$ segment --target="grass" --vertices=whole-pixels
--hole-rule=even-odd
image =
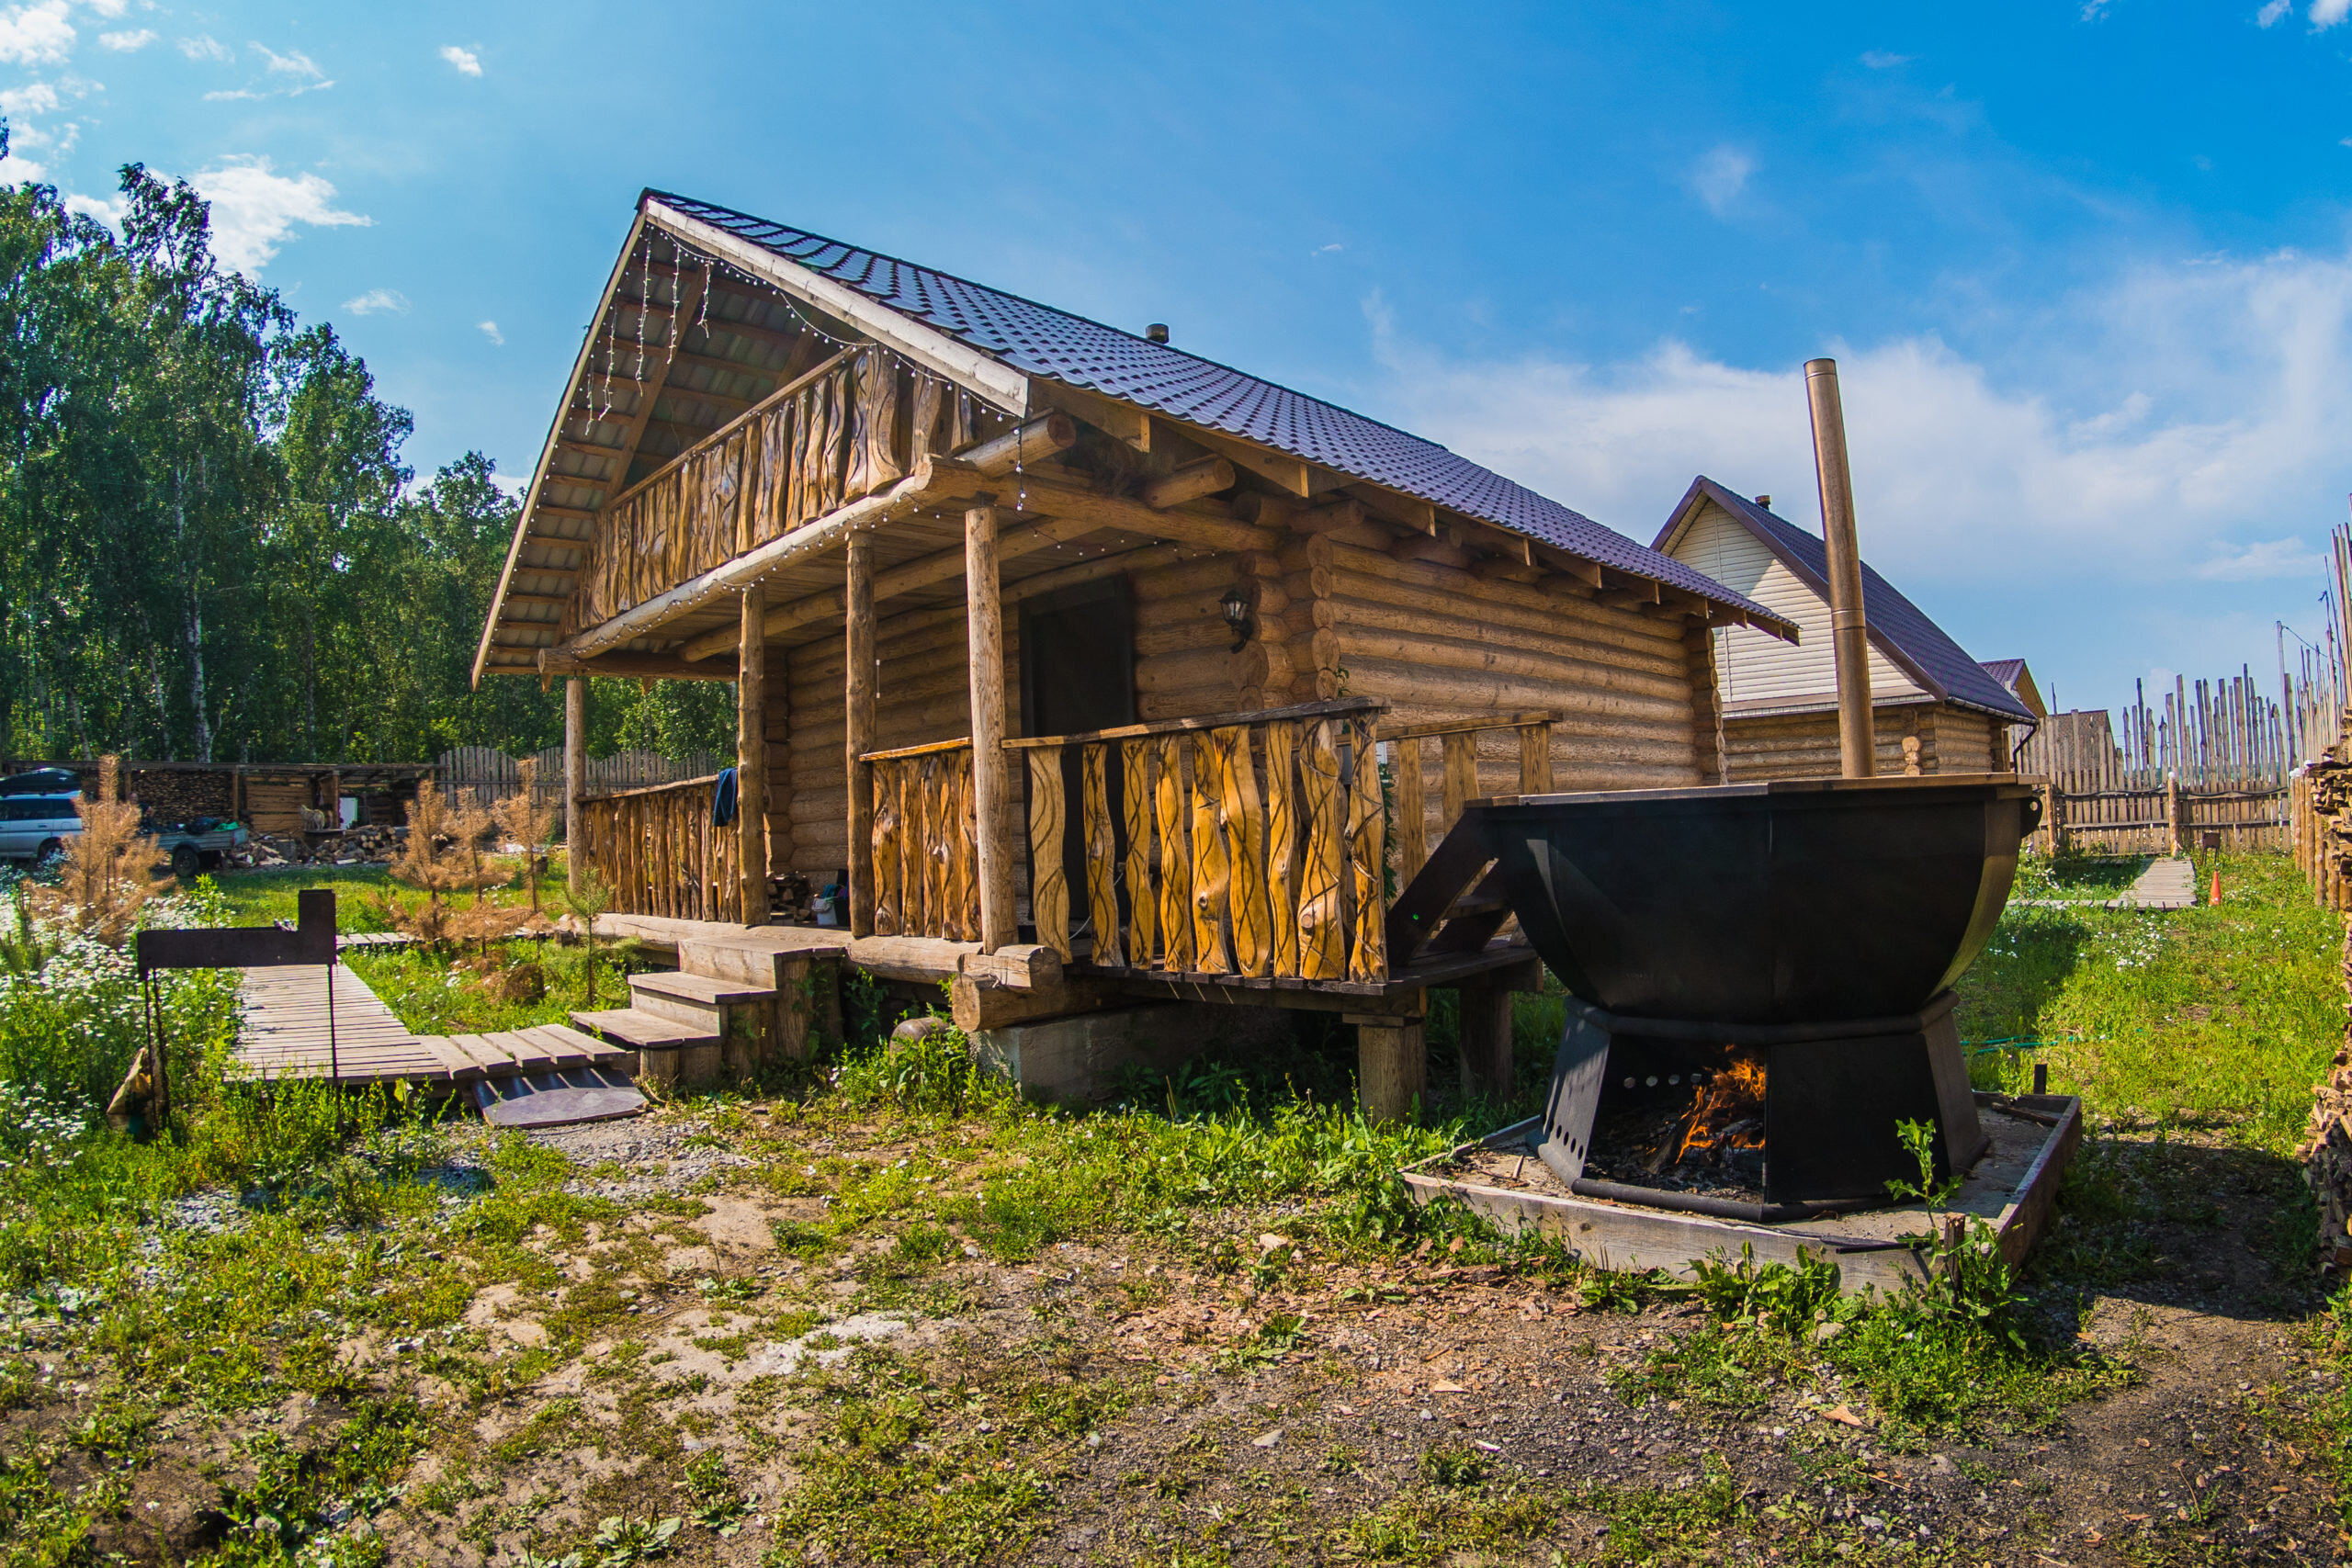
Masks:
[[[1075,1517],[1110,1517],[1109,1534],[1071,1561],[1670,1563],[1914,1561],[1824,1506],[1819,1481],[1851,1482],[1844,1429],[1818,1425],[1788,1449],[1813,1483],[1760,1486],[1716,1457],[1679,1483],[1532,1473],[1466,1430],[1421,1427],[1403,1464],[1315,1426],[1359,1376],[1329,1348],[1338,1313],[1428,1314],[1440,1349],[1448,1332],[1429,1272],[1489,1269],[1580,1320],[1544,1335],[1627,1341],[1593,1396],[1745,1429],[1797,1398],[1863,1410],[1886,1451],[2049,1442],[2075,1409],[2138,1375],[2074,1337],[2087,1293],[2163,1273],[2150,1224],[2216,1224],[2208,1156],[2277,1195],[2273,1257],[2298,1269],[2312,1242],[2285,1156],[2343,1027],[2335,932],[2279,861],[2225,857],[2222,907],[2150,916],[2083,908],[2013,910],[1962,991],[1967,1038],[2046,1043],[1976,1057],[1980,1083],[2020,1088],[2037,1055],[2097,1120],[2030,1278],[1981,1280],[1969,1295],[1858,1303],[1815,1275],[1730,1268],[1693,1287],[1600,1270],[1406,1200],[1395,1170],[1533,1107],[1560,1028],[1556,995],[1519,998],[1519,1089],[1509,1105],[1460,1105],[1441,1092],[1422,1123],[1371,1125],[1351,1111],[1347,1037],[1308,1030],[1282,1050],[1212,1051],[1176,1073],[1135,1076],[1116,1106],[1082,1115],[1029,1106],[976,1072],[952,1032],[887,1053],[879,998],[850,998],[862,1038],[830,1043],[816,1067],[684,1107],[705,1130],[651,1165],[582,1169],[544,1145],[447,1122],[386,1094],[343,1101],[295,1086],[266,1096],[223,1080],[221,998],[195,988],[173,996],[175,1030],[208,1043],[175,1136],[141,1145],[76,1122],[41,1145],[0,1134],[0,1565],[156,1553],[135,1534],[167,1476],[222,1523],[174,1540],[174,1557],[209,1563],[370,1562],[469,1548],[492,1562],[699,1561],[773,1548],[776,1562],[978,1563],[1024,1555]],[[354,964],[414,1029],[508,1029],[579,1005],[558,962],[539,999],[499,999],[483,982],[539,954],[513,942],[475,968],[426,953],[361,954]],[[75,1036],[123,1029],[124,997],[103,988],[0,1009],[0,1087],[51,1083]],[[759,1272],[709,1262],[709,1211],[757,1199],[777,1246]],[[1104,1325],[1201,1303],[1233,1315],[1148,1359],[1116,1351]],[[286,919],[309,871],[223,878],[218,919]],[[2352,1479],[2352,1395],[2305,1434]],[[2352,1372],[2351,1302],[2307,1324],[2321,1354]],[[851,1318],[880,1313],[933,1326],[929,1337],[862,1339]],[[2059,866],[2035,885],[2098,891],[2130,868]],[[352,930],[380,873],[333,873]],[[741,1162],[662,1185],[648,1177],[707,1149]],[[1451,1078],[1451,1017],[1431,1022],[1431,1084]],[[1292,1427],[1310,1481],[1250,1435]],[[1169,1441],[1134,1462],[1106,1456],[1164,1423]],[[788,1372],[762,1358],[787,1340],[813,1353]]]
[[[2046,1063],[2052,1091],[2085,1094],[2095,1116],[2110,1124],[2169,1134],[2205,1134],[2238,1146],[2283,1156],[2293,1150],[2310,1114],[2312,1086],[2324,1077],[2343,1036],[2342,931],[2335,918],[2313,906],[2290,860],[2282,855],[2209,855],[2196,859],[2200,888],[2220,873],[2223,903],[2165,914],[2084,909],[2014,908],[1961,987],[1960,1030],[1976,1050],[1972,1071],[1979,1086],[2013,1091],[2030,1086],[2032,1062]]]

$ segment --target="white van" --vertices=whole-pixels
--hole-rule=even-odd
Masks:
[[[29,860],[42,865],[62,855],[65,840],[81,832],[83,827],[74,804],[81,798],[77,780],[69,770],[42,769],[0,779],[0,858]]]

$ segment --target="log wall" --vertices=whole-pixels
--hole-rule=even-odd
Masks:
[[[1549,709],[1555,716],[1551,735],[1552,786],[1561,792],[1700,784],[1712,772],[1714,739],[1712,712],[1702,713],[1692,677],[1693,647],[1683,624],[1439,563],[1396,560],[1376,546],[1385,535],[1341,528],[1291,550],[1300,568],[1286,579],[1302,589],[1286,613],[1285,628],[1294,639],[1295,698],[1306,688],[1388,699],[1391,721],[1402,724],[1487,713]],[[1521,762],[1515,736],[1491,731],[1477,743],[1477,788],[1483,795],[1514,793]],[[1431,773],[1427,795],[1434,800],[1442,782]]]
[[[1874,707],[1876,772],[1882,776],[1945,773],[2007,772],[2007,759],[1995,754],[1999,727],[1985,715],[1941,705],[1905,704]],[[1732,783],[1837,776],[1841,770],[1837,714],[1833,708],[1798,714],[1730,718],[1724,724],[1729,778]]]

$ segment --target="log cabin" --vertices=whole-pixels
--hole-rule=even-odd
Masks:
[[[1654,547],[1767,606],[1803,633],[1799,641],[1727,625],[1713,631],[1716,695],[1723,719],[1724,779],[1741,783],[1836,775],[1839,767],[1837,681],[1830,643],[1831,608],[1825,540],[1770,511],[1770,497],[1744,498],[1702,475],[1695,479],[1655,540]],[[1876,771],[1882,775],[2010,772],[2014,728],[2036,724],[2034,710],[1864,561],[1862,596],[1870,639],[1870,679]]]
[[[1721,777],[1713,640],[1721,627],[1794,638],[1784,614],[1424,439],[1182,350],[1156,325],[1136,335],[944,273],[695,199],[644,193],[560,400],[482,634],[474,675],[567,680],[567,809],[572,868],[608,887],[615,927],[676,946],[683,979],[650,984],[638,1008],[581,1021],[688,1077],[739,1060],[725,987],[808,991],[810,963],[952,988],[956,1021],[1032,1086],[1052,1092],[1124,1040],[1197,1047],[1205,1007],[1326,1010],[1357,1024],[1364,1102],[1397,1112],[1423,1090],[1420,1021],[1430,987],[1462,988],[1468,1081],[1508,1076],[1510,994],[1541,979],[1492,900],[1466,899],[1413,966],[1387,964],[1384,912],[1468,799],[1488,795],[1701,784]],[[740,746],[733,777],[586,799],[578,783],[586,675],[735,682]],[[845,927],[810,925],[797,888],[844,885]],[[800,1050],[809,1021],[775,1014],[750,1032]]]

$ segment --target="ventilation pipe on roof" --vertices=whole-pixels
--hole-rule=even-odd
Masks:
[[[1757,495],[1754,499],[1756,503],[1769,512],[1772,502],[1772,497],[1768,493]]]
[[[1868,639],[1849,462],[1836,361],[1824,357],[1807,362],[1805,368],[1827,558],[1842,776],[1866,779],[1874,775],[1874,732],[1868,659]]]
[[[1168,344],[1170,337],[1170,332],[1167,324],[1155,322],[1148,325],[1145,333],[1147,340],[1155,344]]]

